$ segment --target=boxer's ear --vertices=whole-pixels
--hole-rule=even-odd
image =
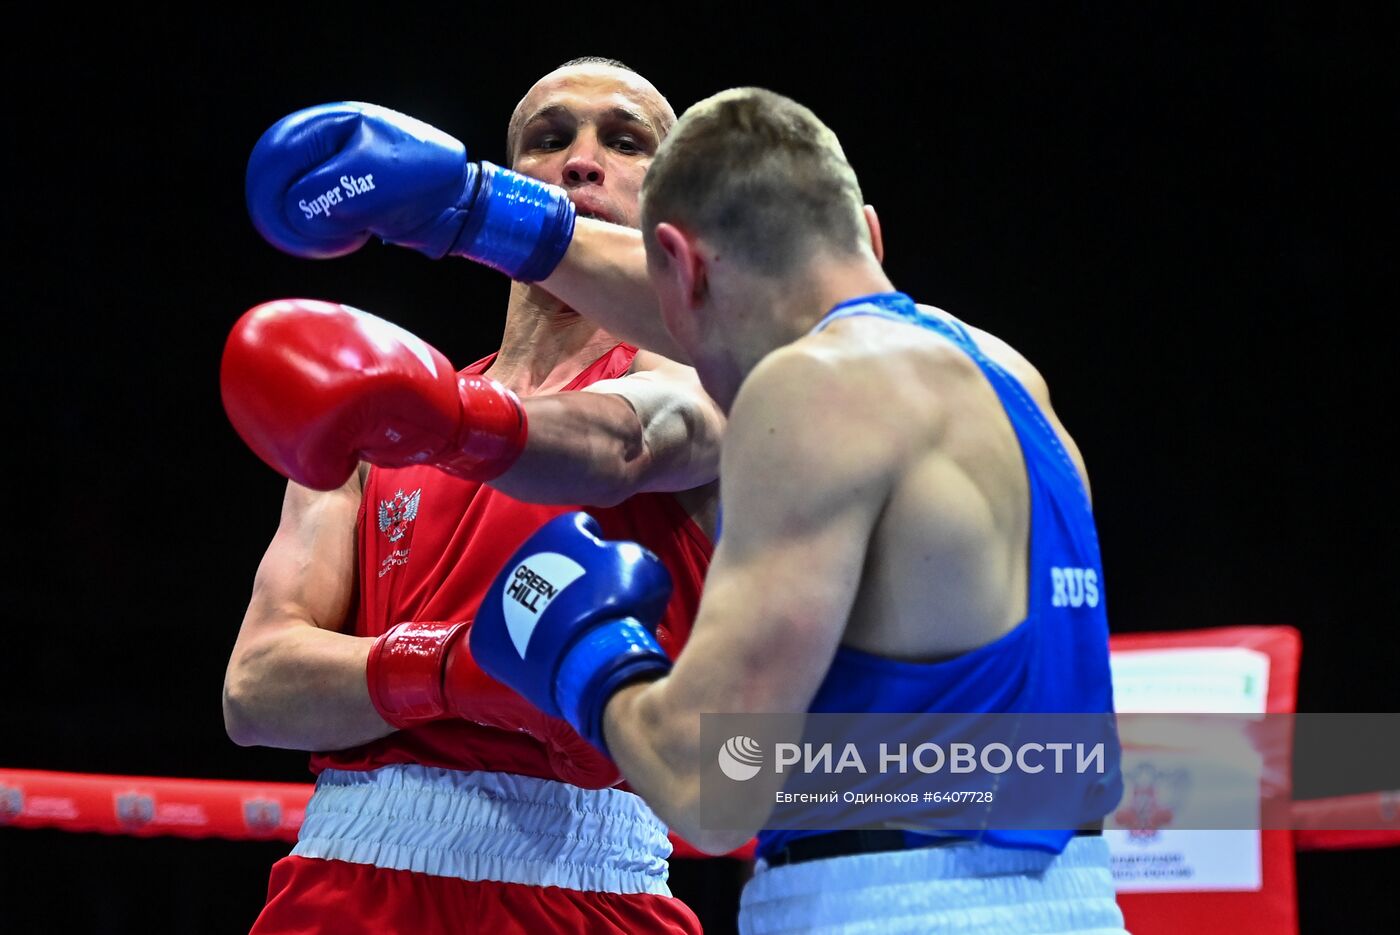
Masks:
[[[872,205],[867,204],[863,206],[863,211],[870,234],[872,249],[878,262],[883,264],[884,258],[883,236],[879,219],[875,209]]]
[[[703,302],[706,292],[706,278],[705,265],[694,239],[673,224],[663,222],[657,225],[654,235],[657,245],[667,258],[670,268],[666,273],[672,278],[685,307],[692,309],[697,307]]]

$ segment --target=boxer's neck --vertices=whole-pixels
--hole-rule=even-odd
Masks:
[[[805,274],[799,277],[805,288],[786,292],[787,300],[779,303],[774,315],[776,346],[794,341],[806,334],[837,305],[859,297],[895,291],[892,283],[872,254],[863,251],[846,257],[821,257],[810,264]]]
[[[860,296],[893,291],[894,287],[873,255],[864,250],[856,255],[823,255],[816,257],[799,272],[779,278],[731,276],[724,284],[712,280],[711,287],[717,301],[701,373],[712,396],[726,409],[749,372],[770,353],[805,336],[837,304]]]
[[[616,343],[616,339],[545,291],[532,285],[513,281],[500,350],[485,374],[523,396],[558,391]]]

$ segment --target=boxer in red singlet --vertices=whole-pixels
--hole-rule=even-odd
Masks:
[[[256,932],[699,931],[695,917],[666,888],[667,830],[635,795],[618,787],[615,768],[573,733],[476,669],[457,625],[469,622],[494,574],[521,541],[554,514],[588,507],[612,538],[640,541],[663,558],[677,587],[660,628],[663,645],[677,653],[688,634],[710,554],[722,416],[689,368],[619,341],[536,285],[513,284],[499,351],[460,372],[483,375],[519,400],[529,428],[486,484],[430,466],[378,467],[363,463],[335,490],[289,484],[278,529],[261,563],[225,679],[224,708],[229,735],[238,743],[310,750],[318,784],[293,854],[276,864]],[[588,61],[566,65],[543,78],[520,103],[510,126],[511,167],[566,190],[581,216],[635,228],[641,178],[675,114],[650,83],[616,63]],[[429,656],[445,675],[437,682],[413,668]],[[430,682],[446,696],[426,699],[414,691]]]

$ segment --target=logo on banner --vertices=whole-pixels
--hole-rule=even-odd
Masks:
[[[1141,763],[1125,773],[1123,777],[1128,790],[1121,808],[1114,813],[1114,821],[1123,829],[1128,831],[1129,840],[1144,845],[1156,840],[1160,835],[1161,829],[1171,824],[1173,817],[1185,800],[1191,780],[1186,769],[1160,770],[1148,763]]]
[[[763,760],[761,747],[758,742],[750,737],[741,735],[729,738],[721,747],[718,753],[718,762],[721,770],[729,779],[737,781],[746,781],[754,777],[761,769]]]
[[[127,793],[115,797],[115,811],[118,822],[123,825],[132,828],[138,828],[153,820],[155,810],[153,797],[147,794],[137,793]]]
[[[6,823],[20,816],[23,810],[24,802],[23,793],[19,788],[0,786],[0,823]]]
[[[266,833],[276,830],[281,823],[281,806],[278,801],[267,799],[250,799],[243,802],[243,816],[246,827],[251,831],[257,833]]]

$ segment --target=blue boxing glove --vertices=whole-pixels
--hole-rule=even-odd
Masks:
[[[447,134],[401,113],[365,103],[344,102],[306,108],[281,119],[263,134],[252,151],[246,174],[246,202],[255,227],[266,240],[285,252],[308,258],[330,258],[355,251],[374,234],[389,243],[410,247],[436,259],[450,254],[468,257],[525,282],[547,278],[564,255],[572,235],[576,210],[564,190],[486,162],[469,163],[464,145]]]
[[[488,591],[470,631],[470,651],[483,671],[514,689],[545,713],[565,720],[586,739],[607,754],[602,725],[604,708],[611,695],[630,681],[664,675],[672,665],[653,635],[672,591],[669,573],[656,556],[636,543],[601,541],[599,523],[586,513],[574,512],[556,517],[531,536],[509,560]]]

